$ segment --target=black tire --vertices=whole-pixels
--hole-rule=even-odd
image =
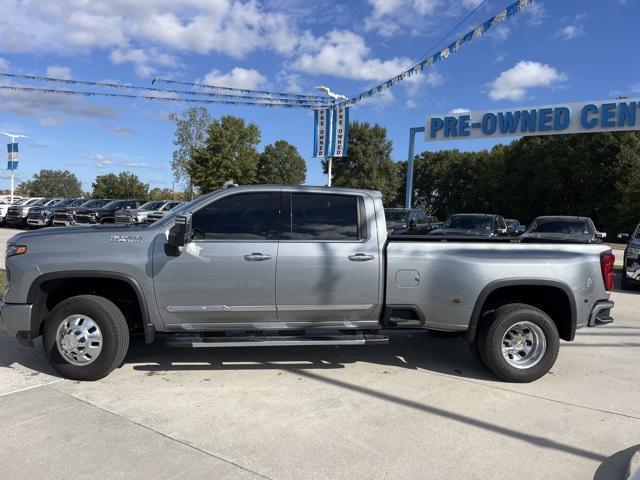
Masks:
[[[112,302],[103,297],[91,295],[79,295],[65,300],[56,305],[46,320],[44,325],[43,346],[47,357],[54,369],[66,378],[75,380],[96,381],[106,376],[123,362],[129,346],[129,332],[126,320],[120,309]],[[86,315],[98,325],[102,334],[102,349],[96,359],[87,365],[75,365],[67,361],[61,354],[56,343],[56,333],[58,328],[65,319],[74,314]]]
[[[428,332],[432,335],[439,338],[455,338],[459,337],[465,333],[464,331],[446,331],[434,330],[428,329]]]
[[[491,315],[485,318],[479,329],[477,340],[478,352],[481,359],[485,366],[497,376],[505,381],[519,383],[526,383],[534,381],[545,375],[552,367],[556,361],[559,349],[559,334],[556,326],[552,319],[543,311],[530,305],[514,303],[502,306]],[[502,354],[502,344],[504,336],[512,327],[521,322],[529,322],[538,327],[544,337],[546,348],[537,362],[529,367],[519,368],[510,364]]]

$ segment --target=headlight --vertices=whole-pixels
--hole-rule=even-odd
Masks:
[[[6,247],[6,257],[25,254],[27,251],[27,247],[26,245],[22,245],[8,244]]]
[[[628,248],[626,254],[626,256],[636,256],[636,257],[640,255],[640,248]]]

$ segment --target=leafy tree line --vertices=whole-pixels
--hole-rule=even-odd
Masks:
[[[33,175],[32,179],[19,184],[15,194],[26,197],[55,197],[78,198],[84,197],[101,198],[128,198],[156,200],[171,199],[183,200],[186,196],[181,192],[174,192],[168,188],[157,188],[150,189],[149,185],[141,181],[137,175],[129,172],[111,173],[97,176],[93,183],[91,192],[83,192],[80,182],[74,174],[66,170],[50,170],[44,169]]]
[[[182,114],[172,114],[169,118],[176,123],[172,167],[176,180],[185,182],[198,193],[203,194],[219,188],[226,180],[241,184],[273,183],[284,184],[302,184],[306,178],[306,164],[294,146],[281,139],[266,147],[261,154],[256,148],[260,141],[261,135],[259,128],[253,123],[246,124],[242,118],[231,116],[223,116],[219,119],[211,118],[205,109],[200,107],[186,109]]]

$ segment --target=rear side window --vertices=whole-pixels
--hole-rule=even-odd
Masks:
[[[292,240],[359,240],[358,201],[357,196],[318,194],[294,194],[284,194],[282,198],[283,203],[281,211],[281,238]]]
[[[195,239],[249,240],[252,239],[263,240],[267,238],[267,234],[270,193],[248,193],[229,196],[216,201],[193,214],[192,221],[193,230]]]

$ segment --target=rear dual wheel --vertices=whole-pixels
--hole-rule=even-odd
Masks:
[[[531,382],[544,376],[552,367],[556,361],[559,349],[559,334],[556,326],[552,319],[543,311],[530,305],[513,303],[500,307],[481,323],[477,339],[477,352],[483,363],[496,375],[505,381],[521,383]]]

